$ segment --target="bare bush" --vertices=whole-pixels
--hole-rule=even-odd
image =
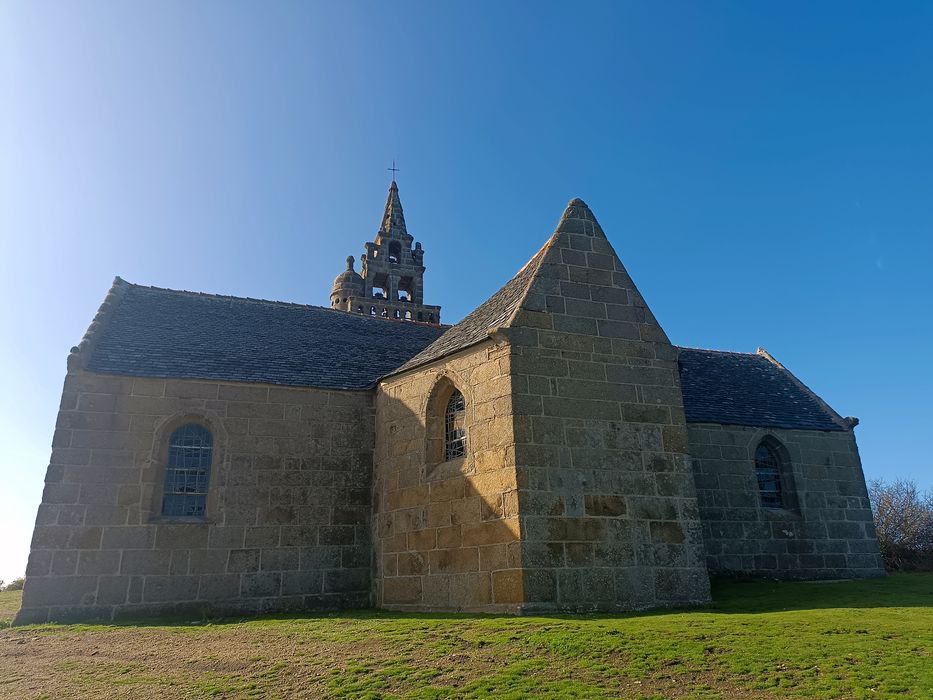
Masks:
[[[899,479],[889,483],[879,479],[869,482],[869,493],[879,544],[886,568],[891,571],[906,570],[933,570],[933,491],[920,492],[913,480]]]

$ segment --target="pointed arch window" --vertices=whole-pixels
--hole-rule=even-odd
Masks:
[[[209,480],[213,449],[213,436],[207,428],[196,423],[188,423],[175,430],[170,437],[163,495],[162,516],[175,516],[200,517],[205,516]]]
[[[755,466],[762,506],[777,509],[784,508],[784,491],[782,487],[782,472],[785,466],[778,450],[775,446],[766,441],[760,442],[755,452]]]
[[[444,426],[445,430],[445,461],[465,456],[466,452],[465,405],[463,394],[455,389],[449,398],[446,405]]]

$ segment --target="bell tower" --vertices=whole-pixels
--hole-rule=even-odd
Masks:
[[[374,315],[399,320],[407,320],[440,324],[440,306],[424,304],[423,276],[426,268],[423,263],[424,252],[421,245],[408,233],[396,183],[393,178],[390,186],[382,222],[373,242],[365,242],[365,252],[361,258],[361,273],[355,273],[353,256],[347,258],[347,269],[336,278],[331,295],[331,307],[350,312]]]

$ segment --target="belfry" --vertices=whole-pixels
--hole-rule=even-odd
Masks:
[[[425,304],[423,295],[424,251],[421,245],[408,233],[395,179],[391,183],[381,224],[374,241],[365,243],[365,252],[361,258],[361,274],[355,271],[353,255],[347,257],[347,269],[335,278],[331,294],[331,308],[399,320],[410,320],[436,324],[440,324],[440,306]]]

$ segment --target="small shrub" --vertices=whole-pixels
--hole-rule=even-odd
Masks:
[[[19,577],[14,579],[8,584],[4,587],[2,585],[3,581],[0,581],[0,590],[7,591],[13,591],[22,590],[24,586],[24,577]]]
[[[886,568],[891,571],[908,570],[933,570],[933,491],[920,492],[913,480],[899,479],[889,484],[883,480],[874,480],[869,483],[869,493],[879,544]]]

